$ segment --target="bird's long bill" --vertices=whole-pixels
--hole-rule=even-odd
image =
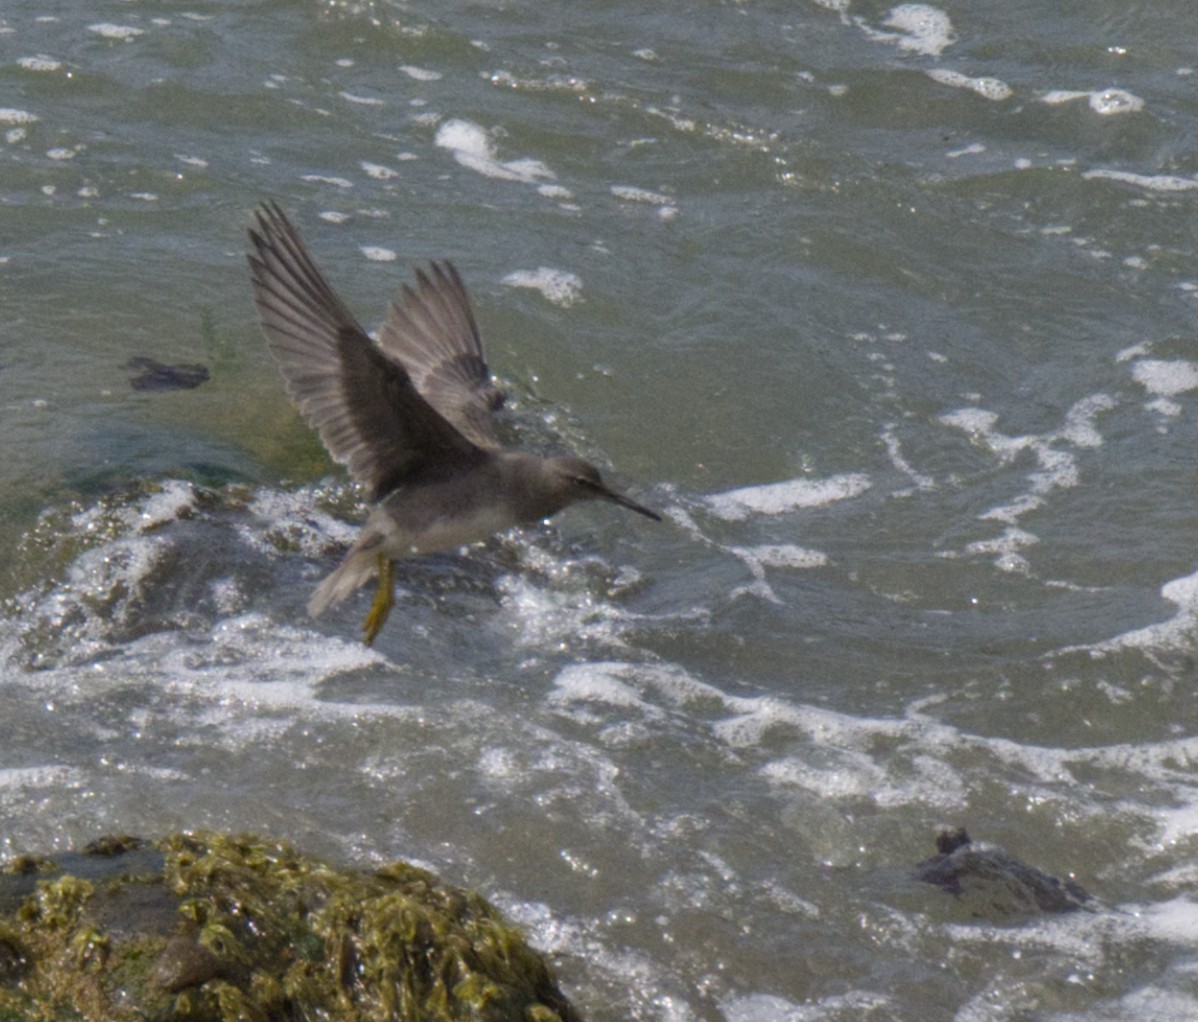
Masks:
[[[615,503],[649,518],[655,521],[662,521],[661,515],[639,504],[626,495],[605,487],[604,492],[605,497]]]

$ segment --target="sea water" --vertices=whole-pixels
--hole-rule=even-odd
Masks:
[[[0,852],[75,848],[103,831],[256,830],[360,866],[406,857],[487,894],[553,958],[571,996],[592,1020],[1171,1020],[1198,1018],[1197,861],[1198,434],[1196,10],[1184,3],[899,4],[861,0],[631,4],[320,2],[250,4],[9,0],[0,14],[0,293],[2,297],[0,503],[6,615],[0,626]],[[397,607],[372,650],[358,641],[370,589],[315,622],[303,607],[350,542],[367,508],[290,407],[257,330],[244,255],[252,208],[265,197],[280,202],[365,328],[374,329],[413,263],[452,258],[469,286],[517,443],[578,451],[667,520],[660,524],[597,504],[461,552],[400,565]],[[1098,908],[1068,915],[975,915],[908,873],[947,824],[1090,890]],[[125,362],[204,363],[211,378],[193,390],[134,392]]]

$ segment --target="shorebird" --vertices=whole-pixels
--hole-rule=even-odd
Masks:
[[[364,643],[372,645],[394,605],[394,562],[400,558],[460,548],[517,525],[544,520],[578,500],[607,500],[660,522],[660,515],[610,487],[593,465],[575,456],[546,457],[500,446],[492,418],[504,395],[492,385],[472,307],[461,278],[452,263],[438,260],[416,273],[415,289],[405,284],[373,341],[327,282],[298,233],[277,204],[268,201],[255,213],[257,229],[248,229],[253,251],[248,255],[254,294],[267,346],[283,374],[287,392],[334,460],[345,466],[376,504],[358,537],[337,568],[317,586],[307,606],[315,618],[377,575],[378,591],[363,624]]]

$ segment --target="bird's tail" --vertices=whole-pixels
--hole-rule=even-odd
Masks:
[[[339,566],[317,586],[311,597],[307,607],[310,617],[318,617],[330,606],[341,602],[377,574],[378,566],[377,553],[354,548],[349,551]]]

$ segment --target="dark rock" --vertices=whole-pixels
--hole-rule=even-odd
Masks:
[[[198,387],[209,379],[209,372],[206,366],[196,363],[167,365],[145,356],[136,356],[129,359],[125,365],[126,369],[135,373],[129,380],[134,390],[154,391],[188,389]]]
[[[85,855],[104,856],[114,856],[123,854],[143,847],[147,843],[142,839],[126,835],[106,835],[87,844],[83,850]]]
[[[914,870],[915,879],[934,885],[962,900],[978,915],[1010,915],[1018,913],[1065,912],[1096,907],[1092,895],[1071,879],[1059,879],[1008,855],[997,845],[974,842],[963,828],[940,831],[936,838],[937,855],[919,863]]]
[[[170,939],[155,961],[150,974],[151,980],[167,992],[176,993],[191,987],[197,987],[211,979],[222,977],[226,972],[224,964],[215,953],[195,940],[179,936]]]

